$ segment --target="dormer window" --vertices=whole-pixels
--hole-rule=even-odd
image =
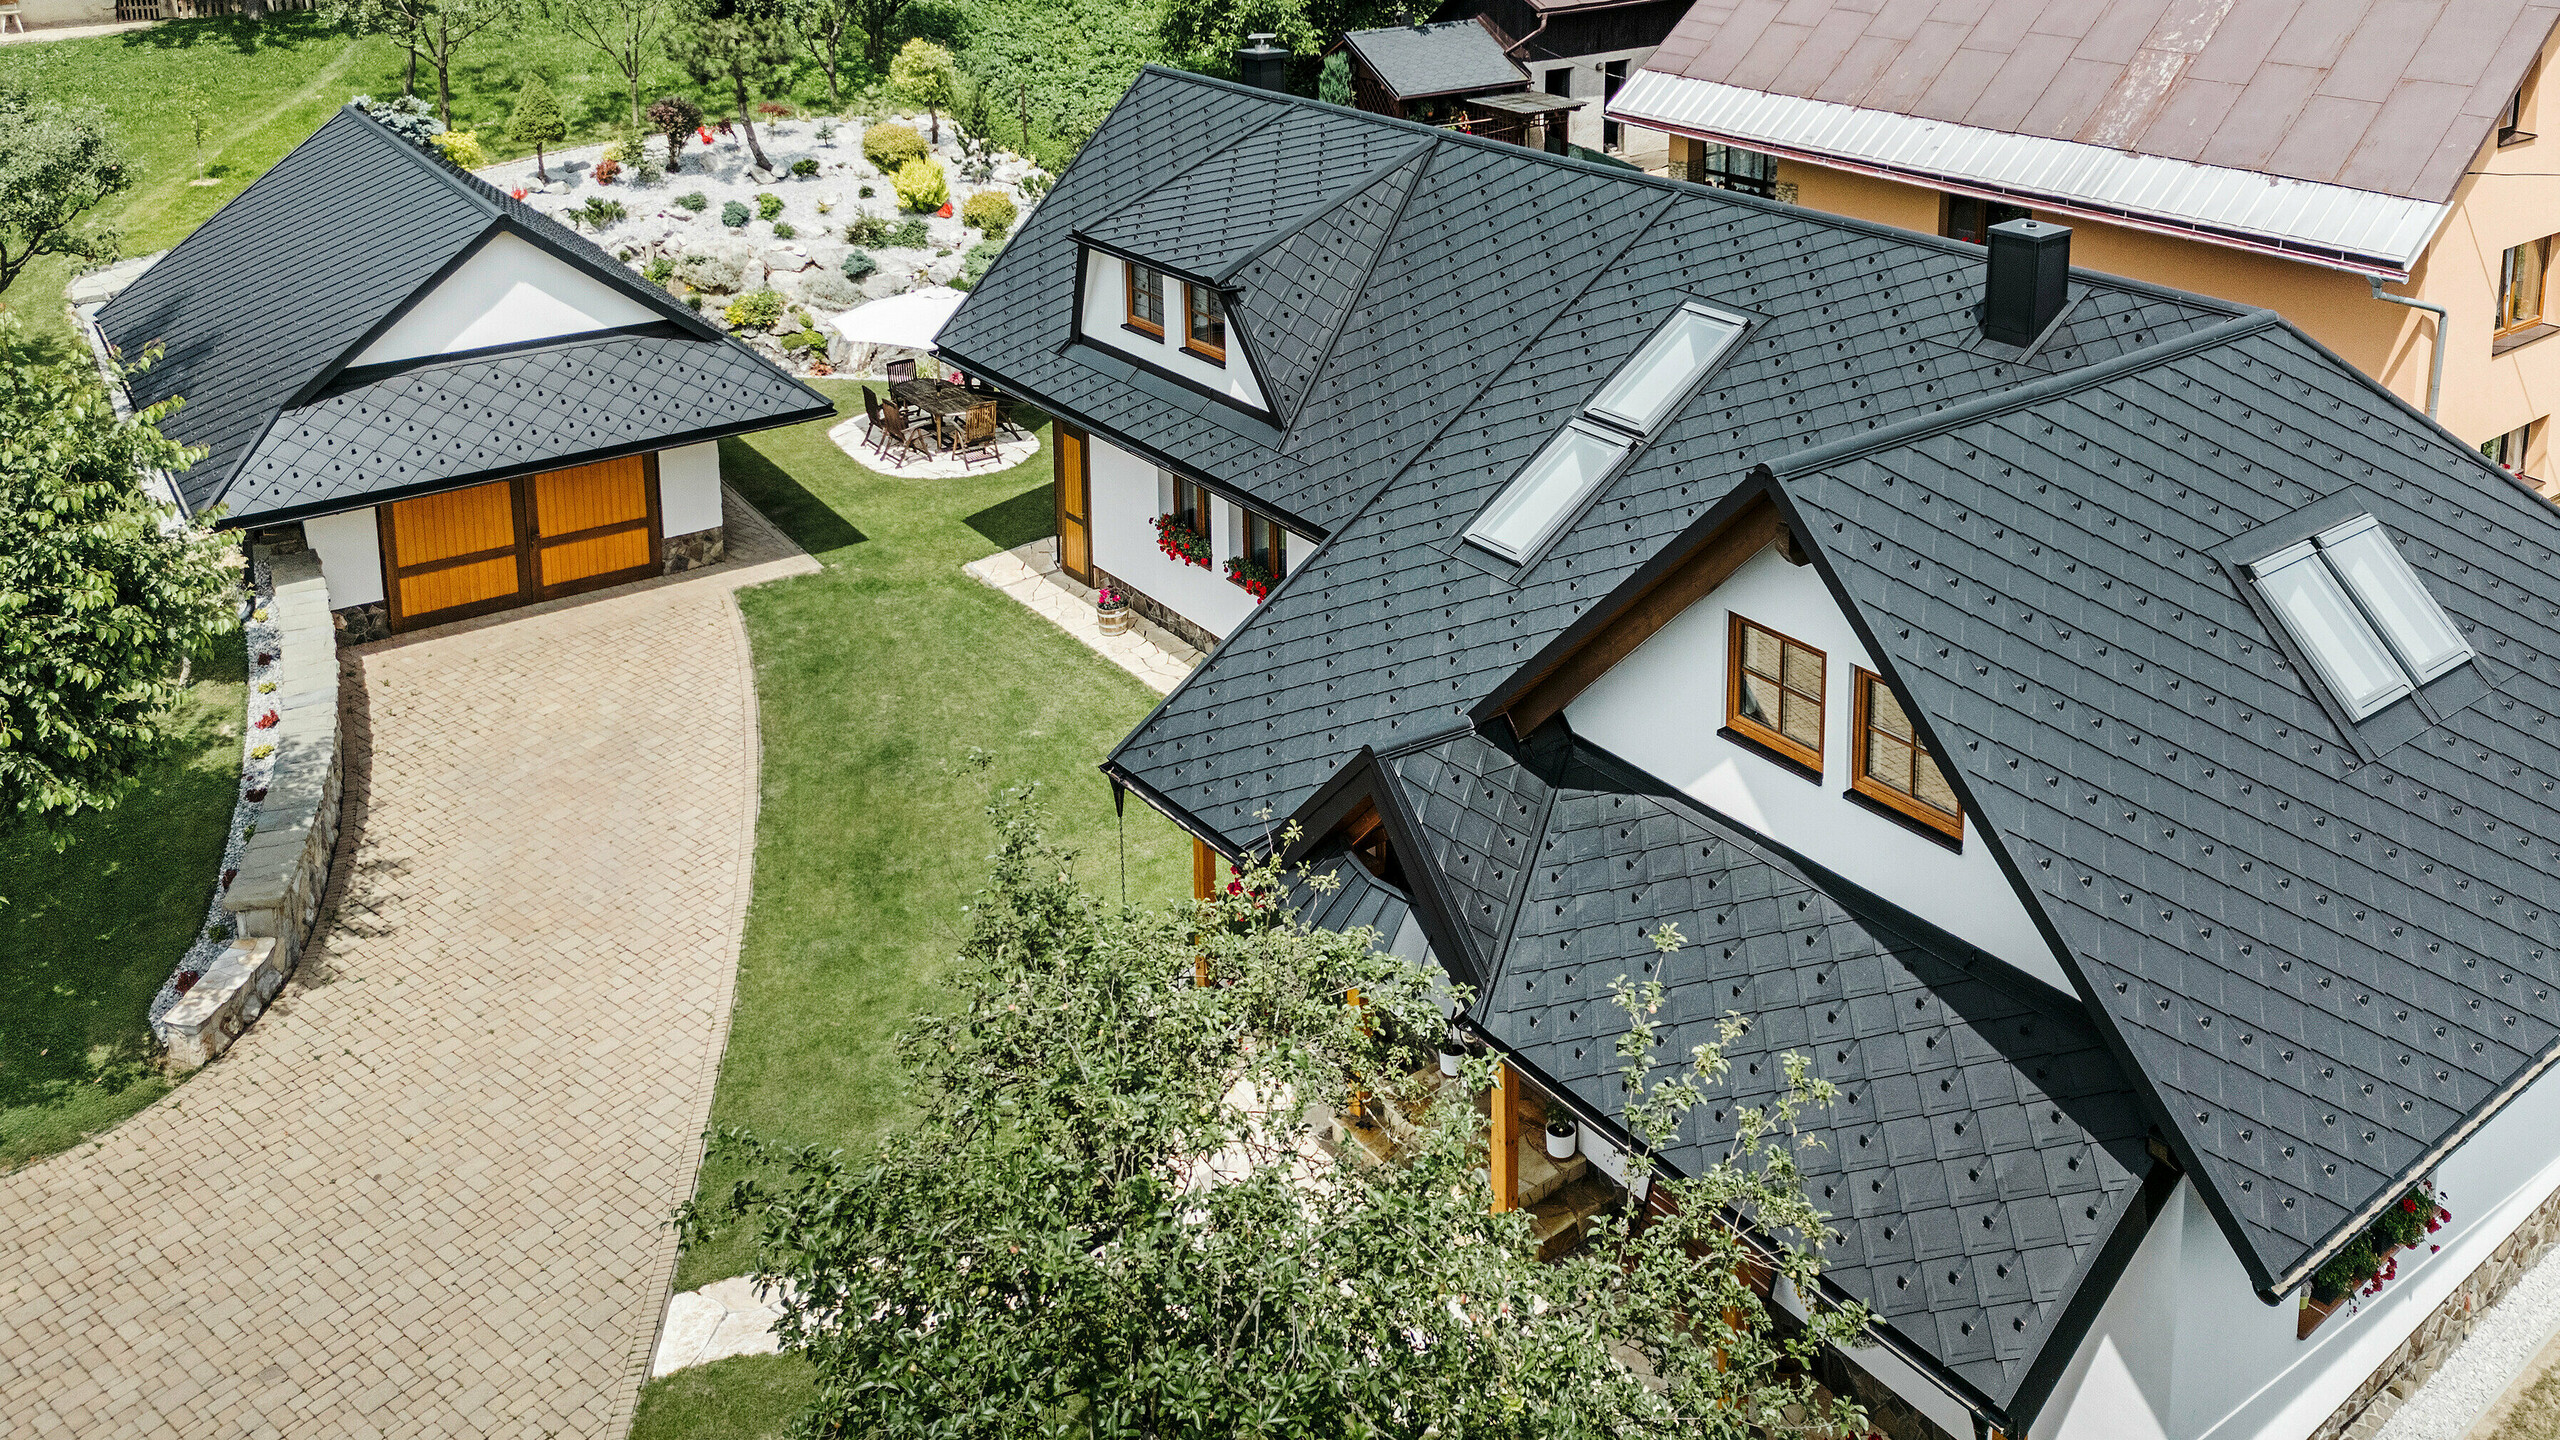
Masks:
[[[2474,652],[2372,515],[2364,514],[2268,555],[2248,567],[2259,589],[2351,721],[2362,721],[2471,659]]]
[[[1226,325],[1221,299],[1216,291],[1204,286],[1185,283],[1185,334],[1183,348],[1201,358],[1223,365],[1226,358]]]
[[[1129,328],[1159,339],[1164,335],[1165,311],[1165,277],[1158,271],[1133,261],[1125,263],[1127,278],[1127,312],[1125,322]]]

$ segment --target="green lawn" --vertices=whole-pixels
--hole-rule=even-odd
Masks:
[[[826,566],[824,573],[740,592],[755,659],[764,748],[756,872],[731,1033],[712,1119],[788,1142],[860,1146],[904,1113],[890,1040],[922,1004],[958,938],[993,839],[980,812],[994,784],[1042,783],[1054,808],[1057,832],[1082,852],[1091,884],[1118,890],[1120,833],[1098,759],[1155,704],[1155,692],[1008,598],[961,573],[964,562],[1051,532],[1047,453],[1012,471],[960,480],[916,481],[880,475],[847,460],[815,423],[725,445],[729,478]],[[1126,822],[1129,893],[1140,901],[1188,894],[1188,845],[1180,832],[1133,798]],[[735,1233],[687,1254],[677,1274],[680,1291],[745,1271],[751,1250]],[[995,756],[992,770],[972,774],[964,761],[974,746]],[[704,1194],[726,1189],[731,1172],[706,1171]]]
[[[12,998],[0,1011],[0,1171],[71,1146],[132,1114],[170,1089],[151,1060],[146,1007],[202,925],[237,795],[246,661],[236,635],[214,640],[180,718],[178,738],[115,809],[74,822],[70,847],[57,854],[48,839],[22,834],[0,837],[0,991]]]

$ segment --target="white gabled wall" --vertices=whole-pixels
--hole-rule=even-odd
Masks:
[[[670,538],[720,526],[723,522],[720,461],[716,441],[659,451],[658,460],[662,533]]]
[[[2297,1339],[2297,1300],[2269,1306],[2256,1297],[2242,1263],[2190,1180],[2182,1180],[2078,1349],[2050,1400],[2029,1428],[2029,1440],[2301,1440],[2327,1419],[2560,1184],[2560,1072],[2549,1072],[2447,1157],[2434,1176],[2454,1218],[2427,1242],[2443,1248],[2401,1252],[2398,1276],[2355,1312],[2335,1313],[2307,1339]]]
[[[1166,334],[1159,340],[1127,326],[1127,271],[1124,261],[1091,249],[1085,252],[1085,280],[1080,332],[1090,341],[1206,387],[1246,407],[1268,414],[1268,407],[1251,374],[1239,328],[1233,316],[1229,316],[1226,364],[1219,365],[1182,349],[1183,282],[1170,276],[1165,278]]]
[[[332,609],[344,609],[383,601],[386,597],[382,570],[381,541],[375,508],[369,507],[305,519],[302,526],[306,542],[320,562]]]
[[[513,234],[500,231],[349,363],[362,366],[645,324],[665,318],[634,297]]]
[[[1159,468],[1096,437],[1089,441],[1091,545],[1094,563],[1221,639],[1250,613],[1254,599],[1225,578],[1224,561],[1241,550],[1241,520],[1236,506],[1212,494],[1211,565],[1206,569],[1167,557],[1158,546],[1154,520],[1167,510],[1169,498]],[[1303,563],[1311,545],[1292,535],[1289,554],[1290,565]]]
[[[2072,994],[2071,983],[1971,819],[1960,854],[1848,799],[1853,668],[1872,665],[1834,599],[1813,569],[1790,564],[1771,548],[1754,556],[1726,581],[1644,642],[1566,708],[1573,730],[1703,803],[2059,989]],[[1717,733],[1726,723],[1728,616],[1735,613],[1826,652],[1825,770],[1818,784]]]

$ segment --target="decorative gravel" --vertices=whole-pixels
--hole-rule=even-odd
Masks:
[[[592,172],[605,147],[590,146],[547,156],[548,186],[529,157],[474,172],[544,213],[580,226],[591,197],[622,205],[627,215],[587,232],[610,253],[643,273],[654,260],[673,267],[672,293],[700,296],[700,314],[724,325],[727,303],[738,294],[768,288],[778,291],[828,338],[835,367],[847,359],[846,346],[825,321],[863,302],[951,281],[961,273],[968,251],[987,237],[958,218],[964,202],[979,191],[998,190],[1015,200],[1020,223],[1047,177],[1033,162],[1010,152],[970,147],[958,125],[946,116],[930,156],[943,168],[954,215],[947,219],[902,214],[891,182],[863,157],[860,143],[870,118],[838,119],[831,139],[819,140],[817,119],[758,123],[757,135],[776,172],[755,172],[743,133],[685,141],[680,171],[637,185],[630,166],[610,184],[596,184]],[[930,243],[924,247],[853,246],[845,238],[847,225],[864,214],[895,224],[923,217]],[[803,374],[826,354],[782,351],[779,338],[802,329],[788,309],[773,328],[740,334],[766,354]],[[866,249],[879,268],[859,283],[845,277],[842,261],[855,248]],[[723,208],[732,201],[746,206],[751,218],[735,229],[722,224]],[[755,218],[760,195],[778,196],[784,207],[773,221]],[[803,158],[817,162],[818,172],[805,178],[788,173]],[[931,125],[922,117],[892,117],[930,137]],[[705,201],[698,211],[676,202],[696,193]],[[650,140],[651,153],[664,161],[664,136]],[[792,228],[788,238],[774,233],[777,223]]]
[[[2537,1263],[2496,1305],[2483,1312],[2449,1358],[2378,1428],[2373,1440],[2462,1440],[2560,1329],[2560,1250]]]
[[[230,941],[232,920],[222,903],[247,845],[260,807],[252,795],[263,798],[274,767],[274,729],[260,729],[258,720],[278,711],[273,689],[280,681],[281,627],[267,617],[273,582],[263,562],[253,564],[252,589],[240,602],[243,639],[249,664],[243,727],[243,758],[238,796],[204,924],[150,1004],[149,1019],[156,1024],[185,990],[210,967]]]

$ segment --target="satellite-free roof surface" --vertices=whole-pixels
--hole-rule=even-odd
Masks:
[[[2551,958],[2560,898],[2560,769],[2548,761],[2560,628],[2537,596],[2560,555],[2560,513],[2273,315],[2078,271],[2056,328],[2028,355],[1979,340],[1980,249],[1166,72],[1147,71],[943,334],[945,353],[1106,436],[1319,533],[1325,540],[1111,756],[1112,772],[1232,851],[1250,847],[1368,754],[1403,756],[1506,722],[1494,709],[1756,494],[1775,502],[1941,756],[1973,822],[2052,937],[2092,1026],[2265,1292],[2286,1290],[2532,1075],[2560,1042],[2560,965]],[[1350,295],[1292,417],[1258,426],[1076,340],[1070,307],[1078,223],[1144,221],[1142,196],[1284,115],[1310,110],[1368,155],[1379,133],[1432,141],[1375,246],[1294,258],[1260,284]],[[2342,731],[2213,551],[2316,503],[2375,513],[2480,654],[2466,706],[2389,748]],[[1458,533],[1678,304],[1693,295],[1757,317],[1726,362],[1533,563],[1516,573],[1467,559]],[[1433,944],[1504,974],[1520,877],[1487,881],[1487,818],[1417,878],[1452,921]],[[1397,174],[1368,163],[1269,177],[1272,185],[1329,187],[1329,213]],[[1997,1358],[2000,1384],[2023,1384],[2032,1361]],[[1866,926],[1838,887],[1797,874]]]
[[[190,511],[225,505],[227,525],[286,519],[609,455],[685,443],[831,414],[832,404],[679,306],[584,238],[346,107],[147,270],[97,316],[106,339],[128,357],[160,343],[163,358],[128,384],[137,407],[181,396],[185,404],[161,428],[209,454],[175,479]],[[623,290],[666,318],[657,325],[351,371],[346,363],[471,250],[501,230],[511,231]]]
[[[1526,85],[1528,73],[1505,53],[1502,45],[1482,23],[1470,18],[1346,32],[1343,41],[1399,101]]]
[[[1645,64],[1645,70],[1754,90],[2440,202],[2447,201],[2548,36],[2560,9],[2540,0],[2007,0],[1957,5],[1913,0],[1698,0]]]

